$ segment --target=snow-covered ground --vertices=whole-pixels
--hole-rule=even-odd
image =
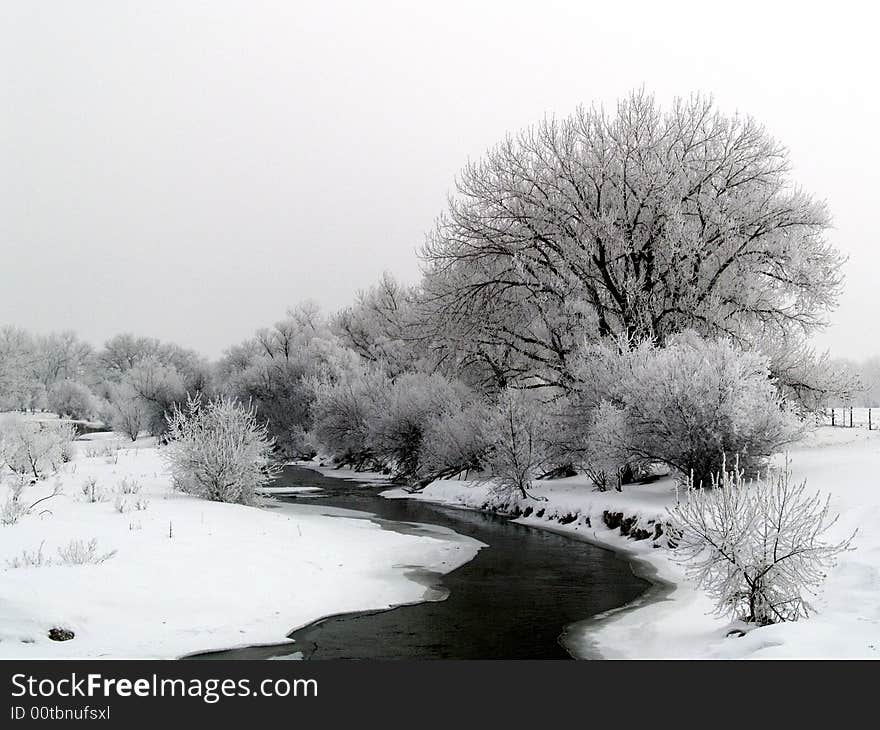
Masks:
[[[880,432],[858,428],[850,429],[822,427],[788,451],[794,479],[807,479],[810,489],[832,494],[832,508],[841,514],[832,536],[843,539],[859,527],[854,551],[845,553],[831,572],[821,595],[813,603],[817,610],[808,620],[753,629],[744,636],[728,636],[732,619],[714,615],[711,601],[684,578],[682,566],[670,560],[670,551],[651,539],[635,540],[622,536],[618,528],[609,529],[602,518],[605,511],[638,517],[637,527],[653,533],[655,524],[667,522],[666,506],[674,500],[674,483],[668,478],[646,485],[625,486],[623,492],[594,492],[583,476],[534,483],[533,495],[546,501],[518,500],[520,509],[531,507],[529,516],[519,518],[522,523],[570,532],[630,554],[661,586],[636,604],[573,627],[583,655],[598,653],[607,658],[653,658],[720,657],[771,658],[880,657],[880,436]],[[390,489],[384,496],[426,500],[454,506],[478,508],[500,502],[486,482],[446,480],[434,482],[417,495]]]
[[[439,528],[429,535],[405,535],[386,530],[369,520],[330,516],[292,505],[258,508],[208,502],[175,492],[158,449],[147,439],[133,444],[95,433],[90,440],[76,442],[77,456],[58,476],[26,489],[22,499],[30,503],[60,487],[61,493],[37,507],[49,511],[23,517],[17,524],[0,526],[0,658],[169,658],[193,652],[245,645],[282,642],[291,630],[327,614],[377,608],[427,599],[433,594],[418,578],[407,575],[415,567],[444,573],[473,558],[481,544]],[[98,553],[117,552],[99,565],[61,565],[57,551],[77,539],[86,543],[96,538]],[[141,484],[124,512],[117,511],[115,494],[123,477]],[[9,567],[23,552],[34,553],[41,551],[53,564],[40,567]],[[81,487],[91,476],[107,501],[89,502]],[[58,643],[47,638],[50,628],[73,630],[76,638]],[[0,505],[6,501],[9,487],[0,485]],[[146,501],[146,509],[135,509],[137,500]]]

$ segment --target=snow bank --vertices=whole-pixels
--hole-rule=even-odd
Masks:
[[[481,544],[450,532],[403,536],[367,520],[329,516],[307,508],[275,503],[264,509],[208,502],[174,492],[165,465],[151,440],[126,445],[116,439],[97,436],[77,444],[78,455],[57,477],[26,489],[23,498],[33,502],[59,485],[63,492],[39,506],[52,512],[26,516],[17,524],[0,527],[0,658],[169,658],[193,652],[247,645],[282,642],[291,630],[328,614],[378,608],[430,598],[430,589],[407,575],[413,566],[444,573],[473,558]],[[98,552],[118,551],[100,565],[60,565],[57,550],[75,540],[97,540]],[[135,498],[149,501],[145,510],[116,511],[114,491],[124,477],[137,480],[142,487]],[[43,554],[55,564],[41,567],[7,567],[9,562],[41,547]],[[88,502],[80,486],[91,476],[107,495],[106,501]],[[75,639],[55,643],[46,636],[53,626],[74,631]],[[0,504],[6,501],[9,487],[0,487]]]
[[[513,512],[524,524],[564,531],[621,551],[638,562],[638,570],[659,583],[656,588],[634,604],[570,627],[567,644],[578,656],[599,655],[609,658],[777,658],[876,657],[880,648],[880,446],[880,431],[823,427],[815,431],[788,452],[794,479],[807,479],[809,488],[831,494],[833,508],[841,514],[830,538],[841,539],[860,527],[853,552],[845,553],[830,574],[821,595],[813,603],[818,611],[808,620],[748,630],[745,636],[729,635],[732,628],[744,629],[743,625],[713,614],[713,603],[685,579],[682,567],[671,560],[662,532],[667,519],[666,508],[675,498],[674,482],[668,478],[650,484],[625,486],[623,492],[595,492],[584,476],[534,483],[535,500],[508,500],[495,495],[486,482],[447,480],[435,482],[418,494],[389,489],[383,496],[424,500],[453,506]]]

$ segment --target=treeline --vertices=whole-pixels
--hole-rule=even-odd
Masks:
[[[500,487],[525,496],[536,477],[585,471],[602,490],[644,475],[659,465],[706,482],[720,470],[725,455],[749,472],[798,434],[811,413],[834,397],[851,397],[855,381],[806,344],[840,294],[842,258],[826,238],[829,212],[790,180],[787,151],[751,118],[723,116],[707,99],[692,96],[663,111],[648,94],[636,93],[621,102],[614,115],[586,108],[565,119],[549,119],[508,139],[462,171],[450,201],[420,251],[424,273],[417,285],[403,285],[387,275],[340,312],[328,317],[309,305],[299,305],[284,319],[225,352],[219,362],[210,364],[193,352],[148,338],[119,335],[95,351],[68,333],[41,338],[7,327],[0,337],[0,396],[3,408],[49,409],[75,417],[97,416],[133,438],[141,431],[162,435],[170,411],[191,396],[248,402],[284,457],[305,457],[322,451],[342,463],[386,470],[412,486],[457,473],[489,474]]]

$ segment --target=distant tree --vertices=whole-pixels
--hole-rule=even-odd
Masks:
[[[377,284],[358,294],[354,304],[341,310],[333,320],[333,327],[344,345],[352,349],[365,360],[379,366],[392,377],[418,368],[420,360],[425,357],[424,342],[420,335],[414,308],[418,290],[402,285],[386,271]]]
[[[769,337],[764,336],[750,343],[750,348],[766,355],[769,359],[770,370],[776,380],[781,394],[789,404],[804,412],[814,412],[829,405],[851,404],[860,394],[864,388],[860,371],[840,361],[832,360],[828,353],[819,353],[800,338],[788,336]]]
[[[174,484],[181,491],[213,501],[253,504],[259,490],[270,482],[277,472],[271,457],[272,443],[264,425],[259,424],[254,408],[222,397],[204,404],[198,398],[190,399],[184,408],[175,408],[168,418],[170,442],[165,454],[170,465]]]
[[[258,330],[252,338],[227,350],[217,368],[218,387],[233,399],[252,403],[259,419],[266,423],[277,449],[288,457],[313,456],[314,448],[307,434],[312,426],[311,408],[315,399],[315,384],[322,379],[334,383],[341,373],[354,367],[357,357],[340,344],[325,319],[313,304],[307,302],[289,310],[287,317],[271,327]]]
[[[121,384],[110,387],[109,399],[105,401],[101,410],[101,419],[116,432],[125,435],[133,442],[137,440],[141,432],[149,428],[151,415],[145,402],[129,384]]]
[[[125,373],[122,379],[123,388],[117,392],[127,397],[135,396],[140,402],[140,409],[145,415],[145,422],[141,425],[153,435],[162,435],[167,427],[166,416],[176,405],[186,402],[188,392],[182,376],[174,366],[163,364],[156,356],[142,359]]]
[[[64,331],[37,338],[35,342],[37,357],[35,368],[35,378],[42,383],[47,392],[57,383],[67,380],[76,381],[84,377],[92,364],[93,352],[89,344],[80,340],[73,331]]]
[[[319,444],[337,459],[339,463],[359,469],[370,467],[382,468],[386,465],[380,461],[371,437],[370,425],[374,414],[380,410],[389,398],[390,381],[385,374],[376,368],[365,366],[339,380],[322,379],[315,384],[315,400],[312,407],[313,428]]]
[[[104,345],[103,349],[96,354],[98,361],[110,378],[117,381],[121,378],[123,374],[145,359],[158,356],[161,344],[156,338],[138,337],[129,333],[123,333],[110,338]]]
[[[54,384],[49,391],[47,401],[49,409],[61,416],[76,419],[90,419],[95,412],[97,407],[95,399],[88,387],[81,383],[71,380],[62,380]]]
[[[460,411],[468,394],[462,385],[439,374],[406,373],[394,379],[384,391],[385,398],[377,403],[378,408],[367,416],[368,439],[372,450],[380,460],[390,465],[397,478],[408,483],[412,483],[424,477],[424,465],[422,461],[424,439],[432,420],[441,414]]]
[[[228,380],[229,392],[240,400],[252,403],[260,419],[266,423],[277,447],[287,456],[307,456],[311,449],[306,433],[311,426],[311,406],[314,399],[314,389],[308,379],[313,373],[311,363],[297,352],[293,360],[260,357]]]
[[[764,332],[767,337],[814,332],[838,296],[842,258],[825,238],[830,219],[824,205],[793,185],[788,152],[751,118],[722,115],[709,99],[698,96],[676,101],[666,112],[647,94],[638,91],[619,103],[614,116],[597,109],[578,109],[571,117],[547,120],[503,141],[483,159],[467,165],[456,182],[456,192],[421,252],[427,268],[421,308],[436,340],[461,361],[483,359],[500,384],[514,379],[521,385],[570,385],[569,358],[581,339],[620,335],[662,343],[673,334],[691,328],[708,337],[728,336],[744,346]]]
[[[0,328],[0,410],[31,410],[39,405],[40,394],[45,395],[45,390],[35,378],[34,373],[39,359],[35,340],[30,334],[19,328],[5,326]]]
[[[489,425],[490,406],[475,397],[471,402],[463,402],[460,409],[451,409],[437,414],[430,418],[425,426],[420,448],[420,459],[423,481],[452,476],[464,472],[478,473],[484,468],[493,438]]]

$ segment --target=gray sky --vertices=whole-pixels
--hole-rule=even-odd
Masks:
[[[859,4],[833,3],[821,14],[805,3],[751,2],[708,3],[540,2],[231,2],[38,2],[2,0],[0,39],[0,321],[42,332],[71,327],[96,344],[125,329],[174,341],[211,355],[281,317],[288,306],[307,297],[335,310],[387,269],[407,281],[418,278],[417,246],[442,208],[457,170],[505,135],[550,113],[567,114],[579,103],[607,104],[642,84],[664,101],[694,91],[712,91],[723,110],[750,112],[791,148],[797,180],[833,209],[836,243],[848,256],[847,289],[830,329],[817,340],[839,356],[863,357],[880,352],[880,319],[876,311],[879,165],[876,22]]]

